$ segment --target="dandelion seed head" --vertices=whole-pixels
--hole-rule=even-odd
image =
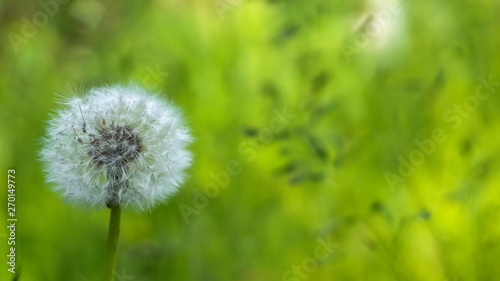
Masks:
[[[174,194],[185,179],[185,170],[191,165],[192,157],[186,147],[193,141],[179,109],[170,103],[138,86],[132,84],[127,86],[115,86],[90,89],[85,95],[61,99],[62,109],[54,113],[48,124],[41,154],[47,181],[53,184],[53,189],[68,201],[83,206],[100,208],[117,204],[137,210],[150,209]]]

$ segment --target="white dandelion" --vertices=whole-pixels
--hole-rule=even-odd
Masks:
[[[137,210],[150,209],[176,192],[185,179],[184,171],[191,165],[192,156],[185,148],[192,140],[188,129],[184,126],[181,112],[177,107],[140,87],[133,85],[96,88],[91,89],[88,94],[80,97],[76,96],[62,100],[65,107],[57,112],[50,121],[43,143],[41,155],[48,182],[53,183],[53,190],[61,194],[67,201],[90,207],[101,207],[119,205]]]
[[[104,280],[111,281],[115,278],[121,208],[126,207],[136,210],[150,209],[176,192],[185,179],[185,169],[191,165],[192,156],[185,148],[192,140],[189,131],[183,124],[183,119],[180,110],[168,102],[133,84],[126,86],[103,87],[91,89],[87,94],[63,99],[64,108],[55,113],[49,123],[41,152],[41,156],[48,182],[53,183],[53,189],[64,197],[68,201],[80,205],[99,208],[107,207],[111,209],[104,275]]]

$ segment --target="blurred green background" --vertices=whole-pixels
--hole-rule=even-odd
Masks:
[[[0,178],[2,182],[0,244],[2,259],[1,280],[13,280],[14,275],[7,271],[7,169],[16,169],[16,249],[18,280],[101,280],[109,211],[91,212],[65,203],[45,184],[38,156],[41,137],[50,112],[59,108],[54,98],[68,87],[88,87],[132,81],[166,96],[184,109],[196,140],[191,149],[196,157],[187,182],[172,200],[148,213],[123,213],[116,280],[433,280],[500,280],[500,196],[499,181],[500,99],[497,81],[486,84],[479,79],[500,81],[499,1],[464,1],[360,1],[164,0],[120,2],[108,1],[4,1],[0,2]],[[216,196],[195,207],[192,199],[214,181],[210,172],[219,173],[235,160],[242,168]],[[335,243],[335,249],[320,261],[314,256],[321,239]],[[270,122],[283,110],[292,115],[284,127],[276,131]],[[190,206],[195,212],[184,217],[180,206]],[[435,130],[441,133],[441,143],[432,139]]]

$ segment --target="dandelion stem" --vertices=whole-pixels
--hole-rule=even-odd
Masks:
[[[108,237],[105,266],[104,281],[113,281],[115,276],[115,272],[117,257],[118,243],[120,228],[121,206],[118,204],[115,205],[110,207],[110,217]]]

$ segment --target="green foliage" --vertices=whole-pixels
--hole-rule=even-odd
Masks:
[[[496,262],[500,257],[500,189],[498,137],[500,128],[498,88],[488,89],[480,79],[500,81],[500,61],[495,54],[500,46],[498,1],[399,1],[399,11],[388,0],[377,6],[371,2],[359,1],[149,1],[124,3],[106,1],[73,1],[58,5],[55,14],[47,16],[47,23],[30,30],[23,18],[33,24],[35,14],[46,13],[37,1],[0,1],[0,61],[0,171],[2,182],[6,182],[7,169],[16,168],[17,249],[19,280],[99,280],[102,273],[107,233],[108,212],[91,212],[74,208],[57,197],[45,183],[38,159],[39,141],[50,112],[58,107],[56,96],[69,86],[82,87],[133,81],[169,97],[184,109],[196,140],[191,148],[196,159],[189,173],[191,178],[169,202],[147,214],[123,213],[117,273],[121,280],[484,280],[497,280],[500,272]],[[286,274],[314,255],[320,239],[330,239],[339,246],[309,273],[302,267],[302,274]],[[222,186],[215,198],[197,198],[220,181]],[[6,228],[2,226],[0,247],[2,254],[7,251]],[[279,124],[272,121],[285,111],[291,116]],[[1,280],[12,280],[15,276],[5,270],[0,271]],[[238,165],[232,176],[227,170],[230,163]],[[2,191],[0,201],[6,203],[7,193]],[[180,206],[187,206],[190,213],[183,213]]]

